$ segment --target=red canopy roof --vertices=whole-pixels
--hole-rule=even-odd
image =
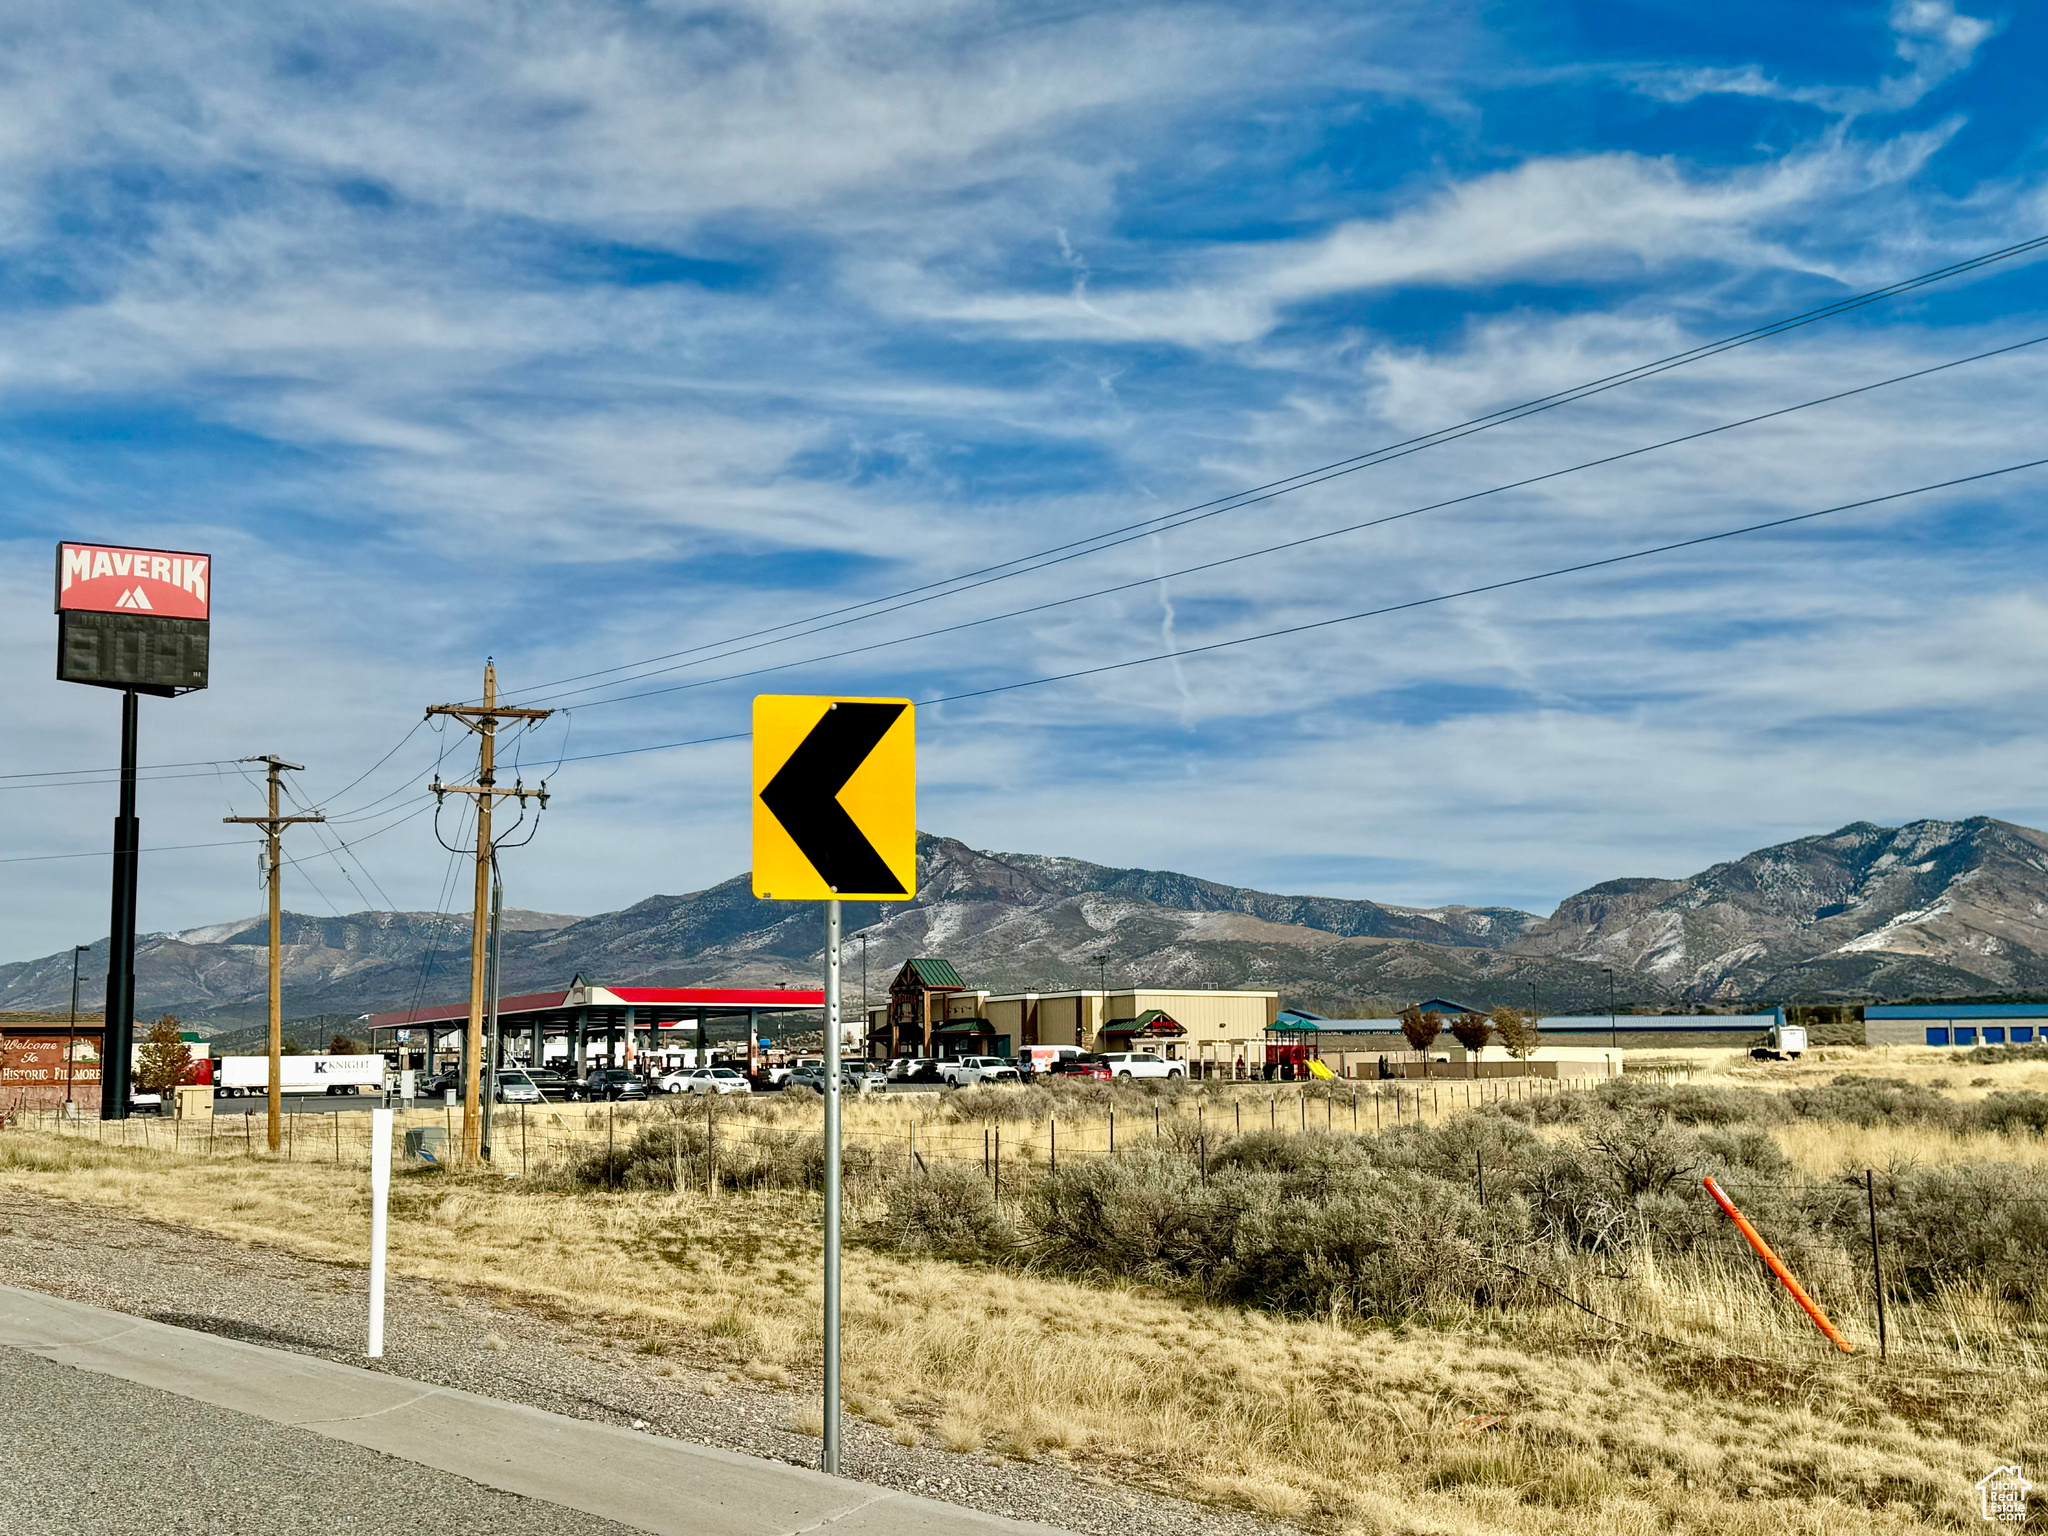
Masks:
[[[775,989],[608,987],[591,985],[583,988],[583,1000],[571,1004],[572,992],[560,991],[501,998],[499,1017],[508,1022],[513,1015],[561,1011],[573,1006],[748,1010],[753,1011],[822,1008],[825,1000],[823,990]],[[375,1014],[369,1021],[372,1029],[427,1023],[444,1023],[468,1019],[467,1001]]]

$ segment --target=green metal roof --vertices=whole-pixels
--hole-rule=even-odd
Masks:
[[[952,1020],[938,1026],[933,1030],[934,1034],[960,1034],[994,1032],[993,1022],[985,1018],[976,1017],[968,1019]]]
[[[944,959],[927,957],[917,957],[906,961],[905,966],[927,989],[966,989],[966,984],[952,964]]]
[[[1186,1029],[1162,1010],[1151,1008],[1134,1018],[1107,1020],[1101,1027],[1101,1034],[1133,1035],[1149,1033],[1168,1034],[1184,1034]]]

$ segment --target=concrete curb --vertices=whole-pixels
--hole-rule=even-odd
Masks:
[[[453,1474],[486,1486],[567,1507],[663,1536],[786,1536],[825,1531],[852,1536],[1059,1536],[1052,1527],[990,1515],[789,1465],[545,1412],[531,1407],[115,1313],[13,1287],[0,1286],[0,1346],[342,1441]]]

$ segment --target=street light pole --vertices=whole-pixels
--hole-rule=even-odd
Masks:
[[[80,958],[91,946],[74,946],[74,965],[71,991],[70,1020],[66,1051],[66,1087],[65,1114],[67,1118],[76,1117],[73,1091],[75,1046],[77,1027]],[[104,1084],[105,1072],[103,1059],[102,1064],[102,1080]],[[103,1012],[103,1042],[104,1038],[104,1016]]]

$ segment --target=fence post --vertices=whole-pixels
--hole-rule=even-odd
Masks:
[[[1477,1197],[1479,1205],[1484,1208],[1486,1201],[1485,1194],[1483,1152],[1475,1147],[1475,1165],[1477,1180]]]
[[[1049,1139],[1049,1172],[1056,1174],[1057,1170],[1057,1127],[1056,1116],[1050,1116],[1048,1121]]]
[[[1888,1357],[1885,1302],[1874,1195],[1874,1173],[1866,1168],[1866,1194],[1869,1220],[1872,1270],[1881,1361]]]
[[[1116,1148],[1116,1121],[1115,1110],[1113,1105],[1108,1112],[1109,1142],[1109,1151],[1113,1154]]]
[[[993,1138],[993,1207],[999,1214],[1000,1208],[1000,1126],[996,1125],[992,1130]]]

